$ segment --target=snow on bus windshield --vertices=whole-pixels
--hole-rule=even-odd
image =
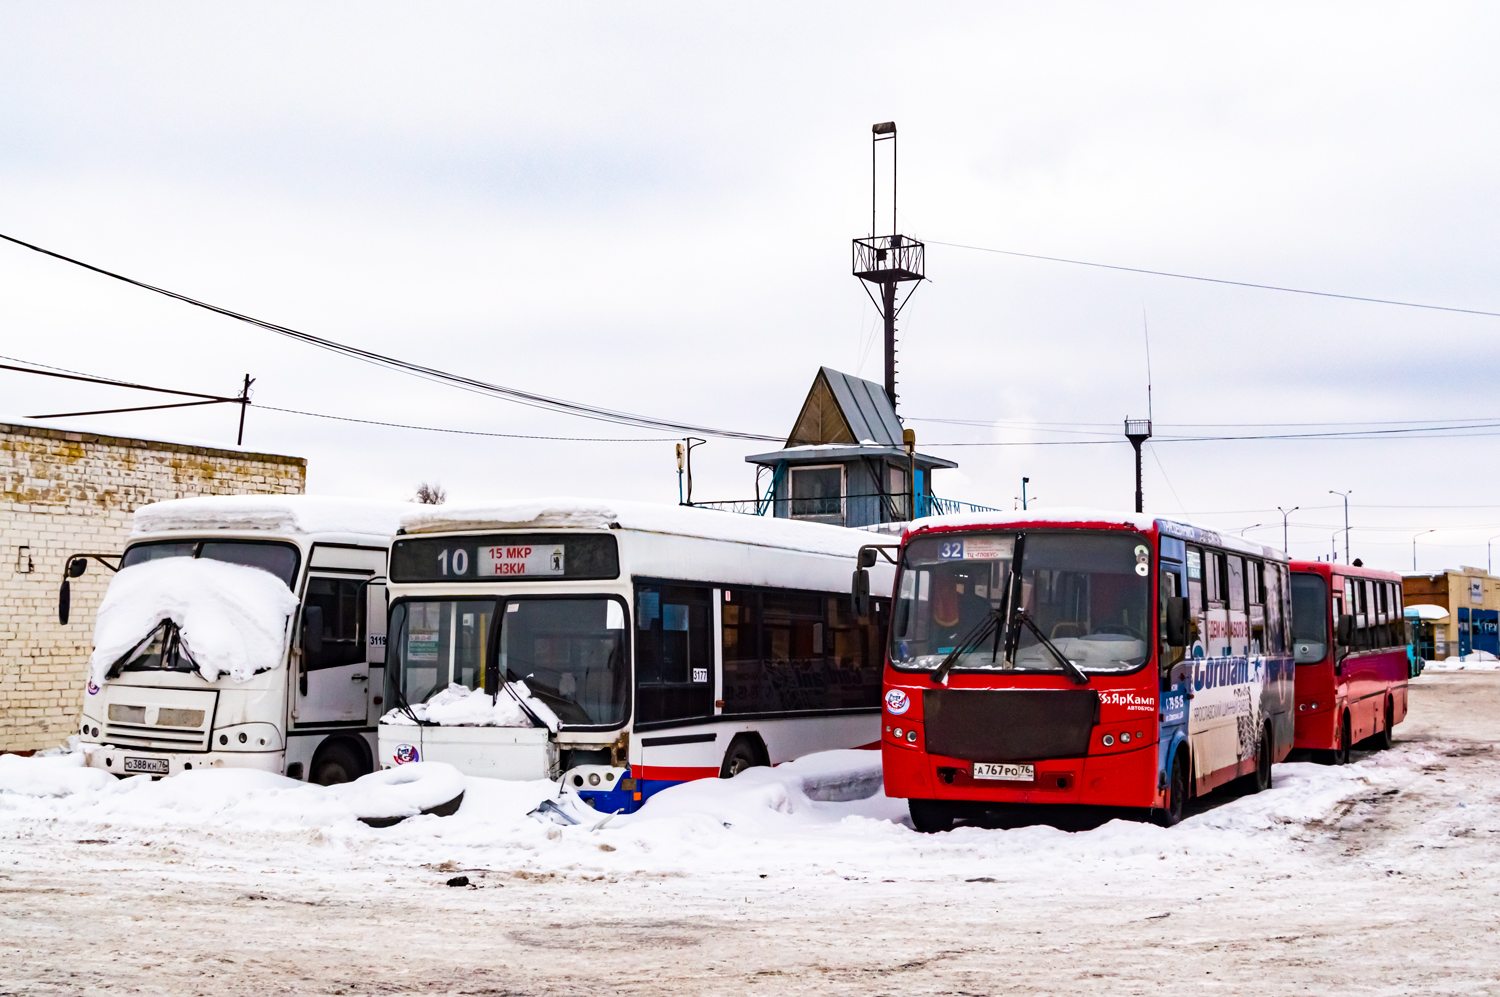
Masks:
[[[1148,657],[1150,629],[1150,550],[1143,537],[1123,531],[1028,533],[1021,546],[1021,606],[1057,649],[1084,672],[1125,672],[1139,667]],[[892,663],[898,667],[934,669],[956,648],[972,644],[956,663],[957,668],[1009,669],[1060,672],[1063,667],[1029,629],[1021,630],[1013,663],[1005,661],[1003,612],[1018,544],[1016,533],[953,534],[913,538],[904,550],[892,631]]]
[[[390,698],[397,707],[420,704],[453,685],[471,689],[486,687],[485,672],[493,666],[495,673],[489,684],[524,681],[532,694],[550,708],[564,725],[577,727],[618,726],[626,719],[629,680],[624,605],[617,599],[602,596],[456,600],[446,599],[402,601],[393,606],[390,630],[391,666],[387,679]]]
[[[267,571],[283,581],[290,588],[294,588],[300,557],[297,547],[289,543],[256,541],[183,540],[152,542],[136,544],[126,550],[121,563],[122,568],[163,558],[180,557],[192,557],[243,565]]]

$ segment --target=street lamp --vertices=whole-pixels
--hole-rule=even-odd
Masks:
[[[1346,563],[1350,561],[1349,550],[1349,528],[1348,505],[1348,498],[1352,491],[1348,492],[1341,492],[1334,490],[1329,490],[1329,493],[1339,495],[1343,497],[1344,505],[1344,512],[1345,524],[1344,528],[1345,542],[1345,557]]]
[[[1288,510],[1284,510],[1280,507],[1276,507],[1283,516],[1284,535],[1283,552],[1287,552],[1289,543],[1287,529],[1287,522],[1289,515],[1293,512],[1297,511],[1301,507],[1293,507]]]
[[[1416,542],[1417,538],[1428,533],[1437,531],[1435,528],[1419,532],[1413,536],[1413,572],[1417,571],[1417,552]]]

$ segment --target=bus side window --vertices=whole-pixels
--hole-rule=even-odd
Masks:
[[[640,584],[636,588],[636,721],[647,722],[712,716],[713,668],[711,606],[713,590],[708,587]]]
[[[1245,561],[1239,556],[1229,555],[1225,560],[1227,567],[1227,571],[1223,577],[1227,580],[1224,587],[1226,596],[1225,600],[1232,611],[1245,612],[1247,608],[1246,603],[1245,580]]]
[[[1203,549],[1189,546],[1186,551],[1187,567],[1187,594],[1189,601],[1189,646],[1195,645],[1201,638],[1201,622],[1205,606],[1203,573],[1205,561]]]
[[[1266,643],[1265,650],[1269,653],[1284,653],[1288,645],[1285,630],[1286,616],[1283,603],[1285,588],[1283,578],[1284,567],[1280,564],[1272,563],[1262,567],[1262,579],[1264,606]]]
[[[1264,604],[1264,591],[1263,566],[1261,562],[1253,561],[1246,561],[1246,583],[1247,613],[1250,636],[1250,652],[1259,654],[1267,651],[1266,636],[1266,608]]]

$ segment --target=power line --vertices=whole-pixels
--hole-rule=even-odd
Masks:
[[[1103,269],[1225,285],[1344,300],[1488,317],[1500,318],[1500,312],[1338,293],[1201,276],[1065,258],[927,239],[925,243],[1001,255]]]
[[[397,423],[320,413],[253,403],[256,408],[310,417],[363,424],[460,435],[553,441],[627,443],[670,442],[675,438],[668,437],[648,438],[592,438],[522,434],[468,430]]]
[[[481,394],[500,397],[525,405],[584,418],[643,428],[704,434],[716,437],[775,442],[782,437],[721,429],[671,421],[579,403],[512,388],[418,364],[331,340],[209,303],[102,268],[0,232],[0,239],[121,282],[323,349],[366,362]]]

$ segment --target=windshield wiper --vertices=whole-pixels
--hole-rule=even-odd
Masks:
[[[1050,652],[1062,666],[1071,681],[1078,685],[1084,685],[1090,682],[1089,677],[1074,665],[1044,633],[1025,609],[1017,609],[1014,619],[1015,623],[1025,627],[1032,632],[1040,644]],[[1012,661],[1019,641],[1019,626],[1013,625],[1007,649],[1007,659]]]
[[[931,676],[933,683],[940,685],[962,656],[976,649],[992,634],[996,637],[998,646],[999,626],[1002,615],[999,609],[991,609],[964,637],[945,657]]]

